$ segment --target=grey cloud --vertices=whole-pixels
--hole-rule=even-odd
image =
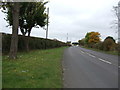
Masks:
[[[50,0],[50,1],[47,6],[48,7],[50,8],[50,16],[49,33],[49,38],[52,39],[56,38],[57,39],[64,41],[66,41],[67,34],[68,32],[69,40],[73,41],[77,41],[80,39],[84,38],[86,33],[92,31],[96,31],[101,33],[101,38],[103,39],[108,36],[110,35],[116,38],[117,36],[115,32],[117,30],[113,28],[109,28],[111,27],[111,22],[117,18],[113,15],[112,8],[112,7],[117,5],[117,3],[119,0],[83,0]],[[31,35],[34,36],[41,37],[45,38],[45,32],[44,30],[40,28],[41,29],[33,29]],[[5,21],[4,24],[1,21],[0,24],[3,25],[5,24]],[[3,26],[2,28],[6,29],[7,28]],[[1,16],[1,12],[0,14]],[[4,31],[3,29],[2,31]],[[3,19],[3,16],[2,17]]]

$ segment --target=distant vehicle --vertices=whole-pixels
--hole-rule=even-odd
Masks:
[[[79,43],[77,42],[73,42],[72,45],[77,46],[79,46]]]

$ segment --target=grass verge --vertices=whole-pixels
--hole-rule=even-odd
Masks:
[[[82,46],[83,48],[90,49],[91,50],[100,52],[113,55],[119,55],[120,57],[120,53],[117,51],[105,51],[93,48],[89,48],[89,47]]]
[[[18,53],[18,59],[16,60],[9,60],[7,56],[3,56],[2,67],[2,73],[3,77],[2,78],[2,82],[3,88],[62,88],[62,67],[61,63],[63,51],[65,47],[61,47],[63,48],[59,48],[44,50],[38,50],[32,51],[28,53],[22,52],[23,53]]]

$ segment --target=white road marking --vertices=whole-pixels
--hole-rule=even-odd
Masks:
[[[99,60],[109,64],[113,64],[112,63],[103,59],[99,58],[98,57]],[[91,55],[91,54],[86,52],[88,55],[95,58],[97,56]],[[85,52],[81,51],[83,53],[85,53]],[[120,69],[120,66],[119,67]]]
[[[84,53],[82,50],[81,53]]]
[[[103,59],[99,58],[98,57],[99,60],[104,61]]]
[[[88,53],[89,56],[94,57],[96,56],[89,54]]]
[[[112,64],[112,63],[103,59],[99,58],[98,59],[106,63],[111,64]]]
[[[117,67],[120,68],[120,66]]]
[[[85,53],[88,54],[89,56],[89,53]]]

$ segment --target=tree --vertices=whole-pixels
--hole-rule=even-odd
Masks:
[[[3,9],[6,9],[6,7],[8,11],[10,9],[12,13],[11,12],[12,16],[11,19],[12,17],[12,21],[11,22],[13,23],[12,28],[12,33],[11,42],[10,51],[9,55],[10,59],[16,59],[17,58],[17,54],[18,42],[18,33],[19,21],[19,17],[20,3],[18,2],[13,2],[15,3],[11,2],[12,3],[3,3],[3,7],[2,5]]]
[[[111,39],[115,44],[115,39],[113,37],[109,36],[107,37],[106,37],[104,41],[108,39]]]
[[[85,38],[85,42],[88,46],[92,47],[93,45],[94,44],[100,42],[100,33],[98,32],[90,32],[86,34]]]
[[[44,27],[46,24],[46,22],[47,14],[44,12],[46,8],[45,5],[47,2],[36,2],[38,3],[34,2],[30,3],[26,2],[28,3],[23,3],[23,7],[20,7],[23,9],[21,9],[21,13],[20,18],[21,16],[20,21],[21,22],[20,25],[21,31],[24,36],[25,36],[26,33],[28,33],[28,38],[27,36],[25,41],[26,43],[26,50],[29,51],[29,39],[31,31],[33,27],[37,27],[38,24],[40,27]],[[23,10],[26,12],[22,12]]]
[[[27,3],[23,3],[21,9],[20,14],[21,12],[20,16],[20,20],[21,24],[20,22],[21,32],[24,34],[26,34],[27,31],[29,37],[31,32],[32,27],[36,27],[38,24],[41,28],[42,27],[46,25],[46,20],[47,16],[45,12],[44,12],[46,8],[45,5],[47,2],[31,2],[33,3],[29,2],[25,2]],[[23,30],[24,29],[26,30]]]
[[[80,45],[84,46],[85,44],[85,38],[84,38],[80,40],[78,40],[79,44]]]
[[[46,21],[47,15],[45,12],[46,6],[45,8],[45,4],[48,2],[44,2],[40,1],[42,2],[28,2],[20,3],[20,6],[21,4],[19,15],[20,13],[19,18],[19,22],[20,22],[19,24],[22,35],[23,33],[24,39],[24,40],[26,44],[25,47],[26,45],[26,50],[29,51],[29,39],[31,31],[33,27],[37,27],[38,24],[40,27],[44,27],[46,25]],[[5,12],[7,13],[7,17],[6,19],[11,27],[13,24],[12,15],[12,11],[13,10],[9,9]],[[28,32],[28,36],[27,34],[28,37],[25,37],[25,36]]]
[[[114,39],[112,39],[114,38],[109,36],[107,37],[106,38],[103,43],[103,47],[105,51],[115,50],[115,46],[116,44]]]
[[[99,42],[95,44],[94,45],[93,47],[100,50],[103,50],[104,45],[103,47],[103,42]]]
[[[18,2],[14,3],[14,4],[12,8],[13,22],[12,32],[11,43],[10,52],[9,57],[12,59],[16,59],[17,57],[18,41],[18,34],[19,20],[19,11],[20,7]]]
[[[88,44],[89,38],[90,38],[89,35],[90,37],[90,32],[86,34],[85,39],[85,44]]]
[[[100,40],[100,33],[98,32],[91,32],[89,36],[89,38],[88,42],[91,43],[98,43]]]

